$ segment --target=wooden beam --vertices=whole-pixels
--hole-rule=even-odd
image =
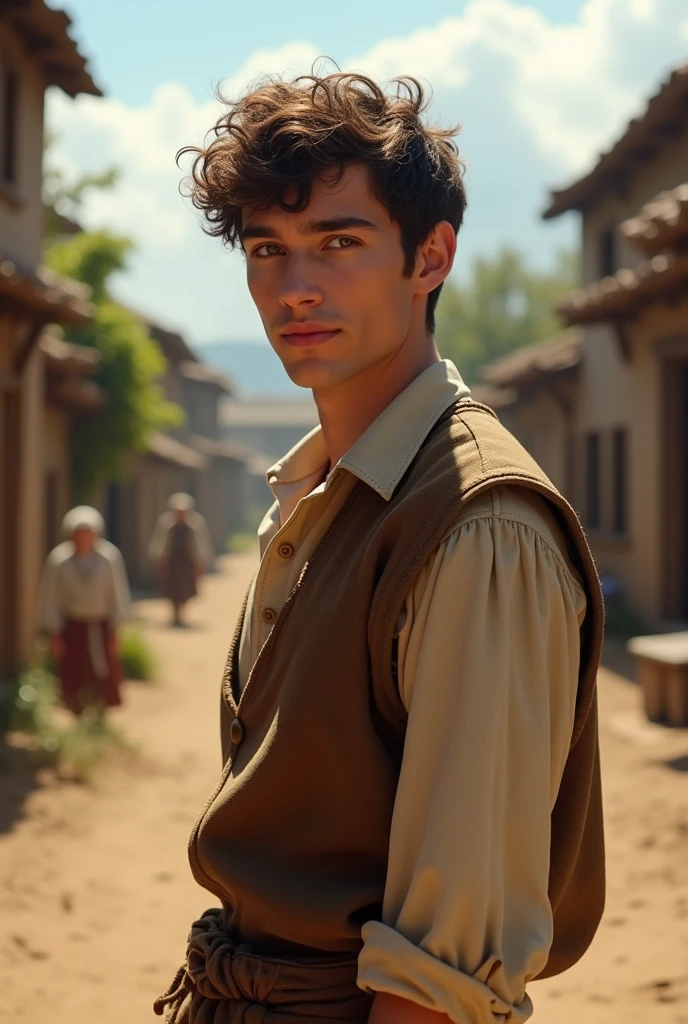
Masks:
[[[29,328],[27,336],[24,341],[15,357],[13,365],[13,372],[20,378],[33,351],[42,331],[49,321],[44,319],[40,319],[32,322]]]
[[[629,332],[629,322],[627,318],[618,317],[611,321],[610,324],[614,332],[618,348],[623,362],[626,363],[630,362],[631,350]]]

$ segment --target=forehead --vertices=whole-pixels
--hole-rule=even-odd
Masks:
[[[369,170],[365,165],[354,163],[346,166],[340,178],[336,168],[326,171],[312,182],[309,204],[303,211],[296,213],[286,211],[277,204],[261,209],[246,207],[242,208],[242,223],[244,227],[256,223],[298,227],[300,221],[325,220],[348,216],[366,217],[382,227],[393,223],[386,208],[374,194]],[[288,189],[284,197],[287,202],[292,198]]]

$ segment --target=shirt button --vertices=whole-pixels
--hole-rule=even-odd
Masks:
[[[242,741],[245,734],[245,730],[243,724],[239,718],[235,718],[232,722],[230,728],[230,739],[234,744],[239,745]]]
[[[274,622],[277,616],[275,610],[271,608],[265,608],[262,613],[262,618],[264,622],[270,624]]]
[[[285,542],[280,545],[278,549],[278,555],[284,559],[288,559],[292,557],[294,553],[294,547],[289,543]]]

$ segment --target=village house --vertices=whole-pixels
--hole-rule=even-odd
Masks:
[[[675,69],[639,115],[585,176],[553,194],[544,215],[547,220],[577,210],[582,219],[582,286],[564,299],[558,310],[568,328],[554,339],[512,353],[483,369],[484,386],[477,394],[498,409],[500,417],[531,451],[578,510],[587,529],[596,560],[608,584],[616,582],[629,602],[651,626],[672,626],[688,620],[688,66]]]
[[[69,497],[69,435],[76,417],[87,415],[104,397],[91,379],[97,368],[97,356],[65,344],[50,324],[80,325],[90,319],[89,291],[83,285],[61,278],[39,265],[44,231],[44,211],[41,194],[44,133],[44,94],[49,85],[58,87],[72,98],[81,93],[101,95],[68,31],[70,20],[64,12],[47,7],[43,0],[15,0],[0,7],[0,609],[0,679],[10,676],[29,655],[34,638],[36,593],[47,545],[53,543]]]
[[[236,394],[227,398],[222,404],[220,414],[222,435],[226,439],[243,446],[247,459],[248,490],[247,507],[247,523],[252,529],[257,526],[274,499],[266,481],[266,471],[318,424],[317,408],[312,397],[244,396]]]
[[[199,360],[180,333],[163,326],[155,320],[136,313],[162,351],[167,363],[165,374],[160,382],[167,399],[178,404],[186,415],[182,426],[154,434],[148,441],[147,451],[130,456],[126,477],[122,482],[110,484],[99,502],[104,511],[109,537],[122,551],[131,581],[140,587],[152,583],[153,568],[147,556],[147,548],[159,515],[165,510],[170,494],[183,490],[195,498],[198,510],[207,521],[215,555],[224,554],[230,534],[241,531],[245,525],[248,496],[248,465],[251,455],[243,446],[221,438],[219,410],[222,399],[235,393],[232,384],[225,376]]]

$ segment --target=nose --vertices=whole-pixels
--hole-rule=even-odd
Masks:
[[[315,269],[307,259],[293,255],[286,261],[285,275],[281,285],[279,298],[282,305],[290,309],[309,308],[317,307],[323,302],[324,296],[322,290],[315,280]]]

